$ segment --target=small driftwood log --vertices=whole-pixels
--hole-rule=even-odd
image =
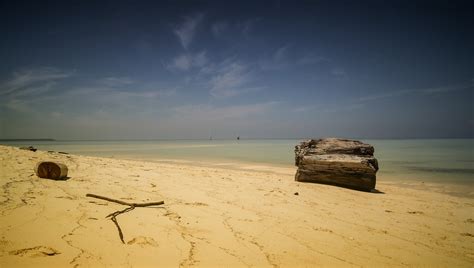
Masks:
[[[107,218],[111,217],[109,218],[113,221],[117,228],[119,233],[120,240],[125,244],[123,236],[123,233],[119,224],[116,218],[119,215],[128,212],[132,210],[136,207],[143,207],[156,206],[164,204],[164,201],[153,202],[143,203],[131,203],[119,200],[106,197],[88,193],[86,196],[89,197],[105,200],[111,202],[117,203],[123,205],[130,206],[125,209],[113,212],[105,217]]]
[[[67,178],[68,169],[67,166],[61,163],[51,162],[38,162],[35,168],[35,172],[38,177],[42,178],[46,178],[50,179],[59,180]]]

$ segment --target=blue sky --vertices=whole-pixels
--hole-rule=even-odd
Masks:
[[[377,1],[260,1],[254,2],[162,1],[12,1],[1,4],[0,81],[0,138],[112,139],[235,138],[295,138],[335,136],[357,138],[438,138],[474,136],[474,35],[473,4],[468,1],[394,1],[381,4]]]

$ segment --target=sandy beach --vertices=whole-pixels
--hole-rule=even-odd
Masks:
[[[368,193],[325,185],[294,182],[295,168],[268,170],[231,169],[175,163],[157,163],[71,155],[39,151],[33,152],[0,145],[0,183],[1,187],[0,208],[0,267],[158,267],[374,267],[402,266],[417,267],[472,267],[474,263],[474,200],[470,197],[453,196],[426,189],[402,187],[379,179],[376,188],[382,193]],[[57,181],[37,178],[33,170],[36,162],[52,160],[66,164],[69,169],[69,180]],[[137,208],[116,217],[123,232],[124,244],[120,240],[117,228],[107,215],[128,208],[123,205],[87,197],[88,193],[100,195],[129,202],[142,202],[165,201],[162,206]]]

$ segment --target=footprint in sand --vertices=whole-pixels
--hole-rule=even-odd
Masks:
[[[73,197],[69,196],[57,196],[54,198],[63,199],[75,200]]]
[[[134,244],[138,245],[143,248],[149,246],[154,247],[158,247],[158,244],[153,238],[149,237],[139,236],[140,237],[136,237],[126,243],[129,245],[134,245]]]
[[[334,232],[330,229],[319,227],[313,227],[313,230],[318,231],[326,232],[328,233],[332,233]]]
[[[88,203],[90,203],[103,206],[108,206],[109,204],[108,203],[100,202],[92,201],[88,201]]]
[[[10,255],[14,255],[24,257],[22,256],[33,257],[41,257],[54,256],[60,254],[60,252],[53,248],[44,246],[36,246],[38,247],[27,248],[11,251],[9,253]]]
[[[409,211],[406,213],[413,214],[417,214],[421,215],[424,214],[422,211]]]
[[[208,206],[208,204],[200,202],[194,202],[192,203],[184,203],[185,205],[200,206]]]
[[[179,221],[181,218],[182,217],[178,214],[173,212],[168,212],[163,215],[167,217],[171,220],[175,221]]]

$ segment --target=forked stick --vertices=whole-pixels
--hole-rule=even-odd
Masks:
[[[106,218],[111,217],[109,218],[113,221],[117,228],[119,233],[120,240],[124,243],[125,243],[123,237],[123,233],[119,224],[116,218],[120,214],[128,212],[132,210],[136,207],[142,207],[155,206],[164,204],[164,201],[155,202],[143,203],[130,203],[123,201],[110,198],[93,194],[86,194],[87,197],[91,197],[117,203],[123,205],[129,206],[128,208],[114,212],[106,216]]]

